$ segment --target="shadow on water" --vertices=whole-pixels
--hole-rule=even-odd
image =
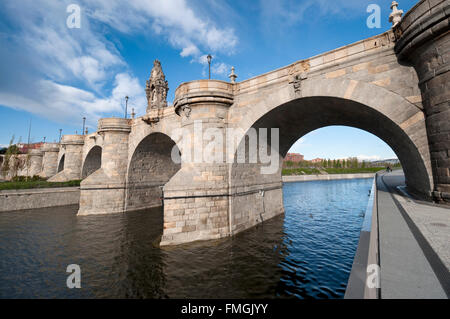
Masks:
[[[276,217],[231,238],[215,241],[201,242],[179,246],[160,248],[156,245],[162,233],[162,213],[161,208],[123,214],[82,216],[76,216],[77,207],[73,206],[4,213],[0,213],[0,297],[9,298],[233,298],[343,298],[359,236],[363,216],[372,180],[350,180],[346,181],[291,183],[284,186],[285,215]],[[70,264],[79,264],[81,269],[81,289],[68,289],[66,285],[66,267]]]

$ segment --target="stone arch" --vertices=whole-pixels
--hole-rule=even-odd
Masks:
[[[82,166],[82,179],[84,179],[91,174],[97,170],[101,167],[101,163],[102,149],[100,146],[96,145],[89,150],[88,154],[87,154]]]
[[[57,172],[58,173],[64,170],[65,156],[65,154],[63,154],[60,159],[58,163],[58,167]]]
[[[135,148],[128,165],[125,211],[129,211],[145,209],[162,205],[162,188],[181,167],[181,164],[173,161],[171,155],[174,147],[178,148],[173,140],[168,135],[158,132],[153,132],[141,140]]]
[[[265,96],[259,102],[250,106],[251,110],[246,111],[246,116],[238,123],[242,133],[241,138],[252,127],[264,125],[282,125],[286,127],[293,125],[305,125],[288,141],[296,140],[310,131],[322,127],[332,125],[341,125],[355,127],[369,132],[377,136],[388,144],[401,159],[400,153],[405,153],[401,142],[394,143],[388,134],[402,135],[408,143],[410,151],[416,153],[418,162],[422,165],[421,175],[425,181],[424,186],[420,190],[425,193],[430,190],[433,183],[424,114],[418,107],[399,95],[376,85],[360,81],[340,79],[319,79],[302,81],[301,97],[297,97],[289,85],[263,92]],[[232,118],[237,110],[232,107],[230,117]],[[379,126],[373,126],[373,120],[378,122]],[[405,163],[408,156],[403,156]],[[278,126],[264,126],[268,127],[280,127]]]
[[[230,190],[231,194],[237,193],[245,186],[247,190],[269,189],[263,199],[257,194],[250,194],[243,196],[233,196],[231,208],[231,226],[234,233],[258,223],[261,218],[266,219],[283,211],[281,183],[281,166],[282,160],[292,145],[300,138],[313,130],[332,125],[340,125],[358,128],[374,134],[389,145],[397,155],[404,168],[407,184],[410,190],[429,198],[433,183],[430,165],[427,137],[423,112],[414,105],[398,95],[380,87],[357,81],[334,81],[322,80],[320,84],[313,81],[302,84],[302,97],[296,97],[287,85],[279,91],[269,94],[256,105],[251,106],[254,111],[241,123],[242,132],[247,132],[252,128],[279,128],[279,146],[274,148],[277,153],[279,166],[275,174],[261,175],[261,164],[241,164],[234,162],[231,169]],[[259,214],[261,210],[265,211],[265,216]],[[241,147],[246,139],[241,138]]]

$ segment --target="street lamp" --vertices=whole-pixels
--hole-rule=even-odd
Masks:
[[[209,67],[209,79],[211,79],[211,64],[212,56],[209,54],[208,53],[207,59]]]
[[[129,97],[127,96],[125,96],[126,105],[125,108],[125,119],[127,119],[127,109],[128,101]]]
[[[61,139],[62,129],[59,129],[59,142],[61,142]]]
[[[85,125],[86,117],[83,117],[83,126],[82,135],[84,135],[85,127]]]

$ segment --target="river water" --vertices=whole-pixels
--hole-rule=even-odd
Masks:
[[[162,211],[158,209],[114,215],[88,216],[76,217],[77,206],[0,213],[0,298],[281,298],[343,298],[358,241],[372,179],[357,179],[353,180],[321,181],[285,184],[283,189],[286,214],[267,221],[232,238],[161,249],[156,246],[162,232]],[[79,264],[81,271],[81,289],[67,289],[66,282],[68,275],[66,269],[68,264]]]

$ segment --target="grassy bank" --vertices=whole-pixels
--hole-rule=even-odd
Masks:
[[[320,170],[316,168],[284,168],[282,171],[282,175],[286,176],[297,175],[319,175],[324,173],[331,174],[346,174],[369,173],[375,173],[386,169],[383,167],[371,167],[369,168],[323,168]]]
[[[46,188],[67,187],[71,187],[80,186],[80,180],[69,181],[65,182],[50,182],[43,180],[35,180],[31,179],[27,181],[25,180],[18,180],[12,181],[0,182],[0,190],[8,190],[23,189]]]

